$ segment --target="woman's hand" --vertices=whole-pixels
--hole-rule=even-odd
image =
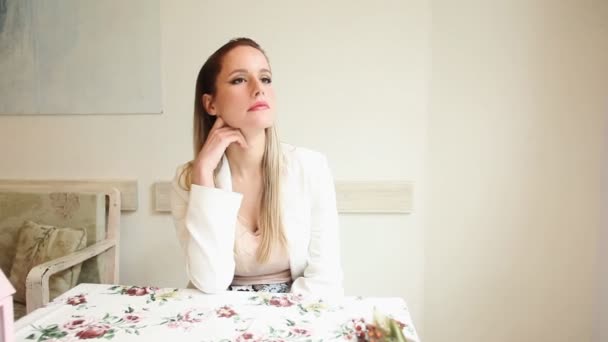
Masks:
[[[211,187],[215,187],[213,177],[214,171],[217,167],[229,145],[233,143],[237,143],[245,149],[249,146],[240,130],[231,127],[226,124],[222,118],[218,116],[202,148],[194,162],[192,173],[192,183],[202,186]]]

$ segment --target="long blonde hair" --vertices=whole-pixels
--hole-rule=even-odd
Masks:
[[[273,126],[265,129],[266,140],[262,163],[262,191],[260,211],[258,226],[261,235],[261,239],[257,255],[258,261],[264,263],[268,261],[272,253],[281,248],[287,248],[287,242],[284,229],[281,206],[281,174],[283,158],[276,128]],[[258,49],[268,59],[262,48],[254,41],[248,38],[237,38],[229,41],[212,54],[202,66],[197,77],[194,104],[193,137],[194,159],[202,148],[217,117],[206,112],[202,102],[203,94],[215,95],[216,89],[216,80],[221,70],[222,60],[225,55],[234,48],[240,46],[248,46]],[[185,190],[190,191],[192,180],[193,161],[190,161],[182,172],[179,183]],[[216,176],[219,167],[215,171]]]

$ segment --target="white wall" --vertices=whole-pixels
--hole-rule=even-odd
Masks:
[[[606,130],[606,109],[608,89],[608,5],[605,1],[462,1],[434,0],[432,4],[432,85],[429,115],[429,197],[426,246],[425,309],[426,341],[591,341],[597,274],[597,237],[600,224],[600,168]]]
[[[2,148],[1,178],[123,178],[139,180],[140,206],[139,211],[122,216],[121,283],[182,287],[186,282],[183,263],[170,216],[153,213],[151,191],[153,182],[171,179],[176,166],[191,158],[191,130],[194,84],[198,70],[209,54],[233,36],[249,36],[259,41],[267,51],[272,63],[279,100],[279,127],[284,141],[322,151],[327,155],[336,179],[345,180],[409,180],[414,182],[416,207],[413,215],[378,216],[354,215],[341,217],[343,256],[347,293],[353,295],[400,296],[407,300],[418,327],[422,331],[423,270],[424,244],[422,223],[426,133],[427,86],[430,60],[429,41],[429,8],[426,0],[368,2],[336,1],[291,2],[267,1],[250,2],[176,1],[161,0],[162,61],[164,114],[155,116],[116,116],[0,117],[0,144]],[[99,96],[104,97],[104,89],[99,89]]]

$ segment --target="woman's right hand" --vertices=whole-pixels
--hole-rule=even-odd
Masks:
[[[222,118],[218,116],[203,146],[193,164],[192,177],[192,183],[202,186],[211,187],[215,187],[213,176],[214,172],[221,160],[228,146],[233,143],[237,143],[243,148],[247,148],[248,145],[240,130],[231,127],[226,124]]]

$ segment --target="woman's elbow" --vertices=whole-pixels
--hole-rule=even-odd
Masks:
[[[218,273],[220,272],[194,272],[188,266],[188,275],[191,283],[199,290],[205,293],[210,294],[214,294],[223,292],[227,290],[233,279],[233,274],[226,272]]]

